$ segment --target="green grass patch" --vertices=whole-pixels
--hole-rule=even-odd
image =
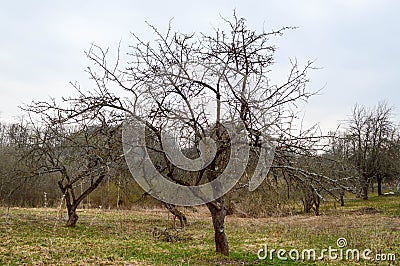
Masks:
[[[0,208],[0,265],[7,265],[220,265],[343,265],[376,264],[376,262],[330,261],[326,259],[319,261],[281,261],[276,256],[271,260],[259,260],[256,252],[266,244],[269,248],[290,250],[295,248],[299,250],[313,248],[317,250],[330,247],[338,247],[336,242],[339,237],[345,237],[349,248],[370,249],[375,253],[396,254],[396,260],[389,263],[394,264],[400,262],[400,232],[399,197],[379,197],[373,194],[367,202],[360,199],[348,198],[344,207],[335,206],[331,201],[322,205],[323,215],[318,217],[310,215],[301,215],[256,219],[227,216],[226,227],[231,252],[229,258],[215,254],[211,219],[205,209],[197,213],[187,213],[189,224],[185,229],[176,231],[169,229],[177,237],[175,242],[165,242],[157,233],[171,227],[172,222],[166,210],[140,210],[136,211],[110,210],[79,210],[79,222],[75,228],[64,227],[65,222],[56,209],[48,209]],[[379,211],[372,213],[363,213],[358,210],[368,207]]]

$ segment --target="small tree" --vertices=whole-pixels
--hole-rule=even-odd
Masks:
[[[72,106],[66,111],[62,112],[54,102],[37,102],[25,108],[32,116],[39,114],[40,120],[32,121],[28,124],[32,132],[26,149],[21,157],[29,166],[29,171],[24,175],[32,177],[51,174],[57,178],[57,184],[65,200],[68,213],[67,226],[74,227],[78,220],[77,209],[79,205],[90,193],[94,191],[105,178],[109,175],[111,170],[121,160],[120,129],[106,118],[105,113],[93,107],[86,109],[83,115],[78,109],[82,107]]]

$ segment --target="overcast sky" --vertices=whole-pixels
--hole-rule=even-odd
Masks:
[[[164,31],[172,17],[174,29],[183,32],[210,32],[221,23],[220,15],[230,17],[234,8],[239,16],[246,18],[250,27],[256,29],[276,29],[282,26],[298,26],[296,30],[288,31],[284,36],[271,40],[271,44],[278,47],[272,80],[278,82],[288,74],[290,58],[296,58],[301,65],[310,60],[316,60],[315,66],[322,67],[310,74],[311,81],[310,90],[323,90],[303,107],[305,125],[319,123],[324,132],[335,129],[339,122],[346,119],[356,103],[372,107],[379,101],[385,100],[395,108],[395,120],[399,122],[400,100],[398,89],[400,82],[400,0],[344,0],[322,1],[318,0],[234,1],[57,1],[1,1],[0,14],[0,121],[10,121],[21,115],[17,106],[30,101],[70,95],[74,92],[68,81],[78,81],[84,84],[88,80],[84,70],[88,62],[83,53],[94,43],[115,50],[121,40],[121,48],[127,52],[131,40],[130,31],[149,39],[151,32],[144,22],[147,21]]]

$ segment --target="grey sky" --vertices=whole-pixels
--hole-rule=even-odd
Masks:
[[[56,1],[1,1],[0,18],[0,120],[9,121],[20,114],[16,106],[35,100],[72,95],[73,89],[67,82],[76,80],[84,84],[90,84],[83,70],[88,63],[83,52],[89,48],[92,42],[115,51],[120,39],[125,52],[131,39],[130,31],[150,39],[150,30],[146,27],[145,20],[165,31],[170,18],[173,18],[173,27],[182,32],[210,31],[221,23],[219,15],[230,17],[234,8],[238,15],[247,18],[250,27],[260,29],[264,26],[267,30],[284,26],[299,26],[297,30],[289,31],[283,36],[270,41],[279,48],[277,55],[272,78],[277,82],[283,79],[288,72],[289,58],[296,58],[301,65],[308,60],[316,60],[316,66],[323,68],[311,73],[310,90],[323,89],[319,95],[312,98],[303,108],[305,124],[319,123],[324,132],[334,129],[340,120],[345,120],[355,103],[372,106],[381,100],[386,100],[399,113],[400,100],[398,90],[400,82],[399,68],[400,56],[400,2],[393,0],[347,0],[325,1],[312,0],[272,1],[73,1]],[[394,118],[399,121],[399,115]]]

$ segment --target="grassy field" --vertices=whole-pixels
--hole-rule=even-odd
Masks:
[[[378,253],[385,255],[396,254],[396,261],[384,262],[382,265],[400,264],[400,197],[379,197],[372,195],[370,200],[348,199],[345,207],[336,207],[331,203],[325,203],[322,207],[322,215],[318,217],[310,215],[301,215],[256,219],[227,216],[226,226],[231,252],[229,259],[214,253],[213,234],[211,220],[207,210],[201,208],[195,213],[187,211],[189,225],[183,230],[170,230],[172,223],[167,211],[162,209],[142,210],[79,210],[80,219],[76,228],[67,228],[60,216],[60,210],[45,208],[35,209],[13,208],[0,208],[0,265],[182,265],[339,265],[381,265],[377,261],[330,260],[326,258],[324,260],[310,261],[278,260],[276,253],[273,259],[259,260],[256,252],[266,244],[269,248],[291,250],[316,249],[318,257],[321,249],[330,247],[337,248],[337,239],[343,236],[347,241],[347,248],[363,250],[368,248],[372,250],[372,256]]]

